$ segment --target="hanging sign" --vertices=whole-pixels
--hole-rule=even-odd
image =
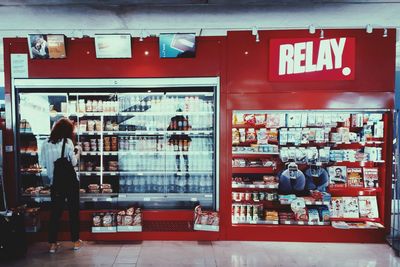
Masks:
[[[131,34],[95,34],[95,40],[96,58],[132,58],[131,38]]]
[[[28,37],[28,41],[30,56],[31,59],[53,59],[66,58],[65,36],[61,34],[50,34],[46,35],[40,34],[29,34]]]
[[[159,50],[160,58],[194,58],[196,51],[195,33],[162,33],[159,37]]]
[[[355,80],[355,38],[342,37],[340,38],[329,38],[325,39],[315,38],[277,39],[271,39],[270,44],[270,54],[269,77],[271,81],[306,81],[329,80]]]

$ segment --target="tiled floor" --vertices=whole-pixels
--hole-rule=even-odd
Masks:
[[[4,266],[36,266],[40,267],[53,266],[148,266],[172,267],[179,266],[219,266],[223,267],[236,266],[274,266],[329,267],[333,266],[344,267],[394,267],[400,266],[400,260],[388,245],[380,244],[305,243],[267,242],[250,242],[228,241],[211,242],[175,241],[144,241],[140,243],[126,244],[117,244],[85,242],[85,246],[80,251],[72,251],[71,245],[66,242],[56,254],[47,253],[47,243],[38,243],[31,246],[25,259],[5,264]]]

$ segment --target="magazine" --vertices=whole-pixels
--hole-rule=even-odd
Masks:
[[[346,177],[347,173],[347,169],[346,166],[330,166],[329,168],[328,166],[328,171],[329,175],[330,185],[334,187],[345,187],[346,185],[347,180]]]
[[[376,196],[358,196],[359,204],[360,217],[363,218],[371,218],[371,219],[375,218],[379,218],[378,208]]]
[[[376,168],[363,168],[364,186],[367,188],[375,188],[379,187],[379,183],[378,182],[379,178],[378,173],[378,169]]]
[[[362,169],[360,168],[347,168],[347,183],[349,187],[363,187],[362,173]]]
[[[342,198],[343,202],[343,217],[346,218],[359,218],[359,213],[358,198],[356,197],[344,197]]]
[[[330,212],[331,218],[343,218],[344,214],[343,203],[343,198],[341,197],[332,197],[331,202]]]

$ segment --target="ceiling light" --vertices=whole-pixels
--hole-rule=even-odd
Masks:
[[[144,38],[144,34],[143,30],[141,30],[139,38],[139,41],[142,42]]]
[[[320,36],[321,39],[325,38],[324,37],[324,33],[323,29],[321,29]]]
[[[315,34],[316,30],[316,28],[312,23],[309,27],[309,33],[311,34]]]
[[[372,33],[373,32],[373,28],[371,24],[367,24],[366,28],[366,32],[368,33]]]
[[[387,29],[388,28],[384,28],[383,37],[387,38],[386,37],[388,36]]]

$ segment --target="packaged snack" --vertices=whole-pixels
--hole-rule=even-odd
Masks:
[[[114,225],[114,214],[112,213],[105,213],[105,214],[102,219],[102,223],[104,227],[110,227]]]
[[[265,114],[256,114],[254,115],[255,119],[255,124],[258,125],[265,125],[266,121],[265,116]]]
[[[267,130],[266,128],[262,128],[257,131],[257,143],[260,144],[266,144],[268,143]]]
[[[266,120],[266,126],[271,128],[275,127],[279,127],[281,126],[280,119],[280,114],[268,114]]]
[[[281,145],[286,145],[288,142],[288,132],[287,128],[282,128],[281,130],[280,128],[279,143]]]
[[[256,142],[257,140],[257,138],[256,133],[254,128],[249,128],[246,133],[246,142]]]
[[[309,209],[308,212],[309,222],[317,223],[321,222],[320,221],[319,213],[317,209]]]
[[[234,145],[238,145],[240,142],[240,134],[238,129],[236,128],[232,128],[232,144]]]
[[[102,218],[103,214],[101,213],[95,213],[93,214],[92,223],[93,227],[99,227],[101,226]]]
[[[239,139],[240,143],[245,143],[246,139],[246,132],[244,128],[240,128],[239,130],[240,140]]]
[[[244,118],[243,116],[245,124],[255,125],[256,123],[255,115],[253,114],[244,114]]]
[[[268,129],[267,132],[267,138],[268,142],[278,142],[278,130],[274,128],[270,129]]]

